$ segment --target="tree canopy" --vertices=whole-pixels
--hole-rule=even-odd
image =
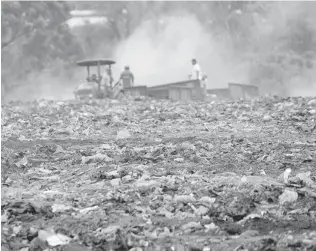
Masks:
[[[43,70],[51,65],[54,60],[61,60],[66,64],[75,60],[81,52],[80,46],[75,39],[66,23],[70,16],[69,12],[70,10],[68,3],[62,1],[50,2],[44,2],[21,1],[17,2],[2,2],[2,20],[1,24],[2,32],[2,39],[1,43],[2,51],[2,81],[4,85],[11,85],[6,79],[21,78],[25,78],[28,73]]]

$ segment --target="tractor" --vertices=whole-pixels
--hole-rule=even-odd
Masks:
[[[87,75],[86,80],[77,87],[74,92],[75,99],[79,100],[84,99],[96,99],[115,98],[119,94],[121,90],[121,85],[119,80],[113,87],[113,82],[112,71],[111,66],[116,62],[111,59],[87,59],[85,60],[81,60],[76,62],[77,66],[86,67],[87,71]],[[108,71],[108,83],[104,84],[102,79],[101,72],[101,66],[109,66],[105,69]],[[90,67],[97,67],[97,73],[90,74]]]

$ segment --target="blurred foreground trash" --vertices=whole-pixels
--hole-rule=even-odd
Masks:
[[[284,204],[289,203],[291,204],[297,201],[298,197],[298,196],[297,192],[294,191],[287,188],[286,188],[284,192],[280,195],[279,200],[279,201],[281,205],[286,205]]]

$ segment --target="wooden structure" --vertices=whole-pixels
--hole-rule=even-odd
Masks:
[[[133,96],[147,96],[152,97],[158,99],[168,99],[176,101],[202,100],[206,100],[203,91],[198,80],[188,80],[179,82],[161,85],[151,87],[141,86],[137,86],[123,89],[126,92]],[[258,96],[258,87],[251,85],[247,85],[235,83],[229,83],[229,88],[208,89],[207,92],[208,95],[216,95],[216,98],[222,100],[234,100],[243,99],[247,100]]]
[[[134,97],[143,96],[147,96],[147,86],[134,86],[132,87],[124,88],[124,91],[125,93],[130,95]]]
[[[191,100],[191,94],[192,88],[188,87],[181,87],[173,86],[175,87],[170,87],[169,92],[169,99],[174,100],[183,100],[183,101],[187,100]]]
[[[148,96],[160,99],[182,100],[186,101],[187,100],[202,100],[203,98],[203,90],[200,86],[199,80],[188,80],[184,81],[156,86],[148,88]]]
[[[203,93],[203,89],[200,85],[199,80],[189,80],[168,84],[160,85],[148,88],[148,96],[160,99],[183,100],[205,100]],[[223,100],[237,100],[241,98],[246,99],[250,99],[258,96],[259,94],[258,87],[251,85],[247,85],[235,83],[228,83],[229,88],[208,89],[206,94],[210,95],[215,94],[218,99]]]

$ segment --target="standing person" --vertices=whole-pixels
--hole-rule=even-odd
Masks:
[[[111,92],[111,78],[112,78],[110,74],[110,69],[106,67],[105,70],[105,72],[103,76],[102,75],[101,84],[100,82],[101,87],[103,90],[105,96],[109,96]],[[113,79],[112,80],[113,82]]]
[[[205,98],[206,94],[206,74],[204,77],[203,75],[200,67],[196,59],[192,59],[192,63],[193,67],[192,68],[192,72],[190,76],[190,79],[193,80],[197,80],[199,81],[199,85],[201,89],[201,94],[203,99]]]
[[[205,99],[207,95],[207,76],[208,75],[204,74],[202,76],[201,82],[201,86],[203,90],[203,93]]]
[[[193,67],[192,68],[191,79],[194,80],[201,80],[202,78],[202,74],[201,69],[196,59],[192,59],[192,63]]]
[[[122,80],[123,84],[123,88],[125,88],[132,87],[134,84],[134,75],[130,70],[129,66],[125,66],[124,71],[121,73],[120,80]]]
[[[109,86],[111,85],[111,78],[113,83],[113,80],[110,74],[110,69],[106,67],[105,70],[105,72],[103,76],[102,75],[101,83],[102,85]]]

